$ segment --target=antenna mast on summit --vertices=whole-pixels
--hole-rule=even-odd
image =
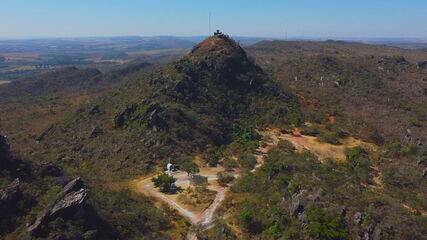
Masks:
[[[209,31],[208,36],[212,35],[211,34],[211,12],[209,12]]]

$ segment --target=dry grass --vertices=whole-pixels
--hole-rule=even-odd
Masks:
[[[193,212],[201,212],[206,209],[211,205],[214,200],[217,193],[217,192],[207,188],[206,186],[202,186],[192,187],[190,186],[178,195],[177,199],[179,203],[181,203],[187,209]]]
[[[282,140],[286,140],[292,143],[295,147],[297,151],[301,152],[306,150],[311,152],[317,156],[322,161],[329,159],[333,159],[339,162],[343,162],[346,160],[345,151],[346,149],[355,147],[360,146],[370,151],[375,151],[376,147],[374,144],[368,143],[352,137],[349,137],[343,140],[341,145],[335,145],[319,141],[317,137],[303,135],[281,134],[278,129],[269,130],[269,135]]]

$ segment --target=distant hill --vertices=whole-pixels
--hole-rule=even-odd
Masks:
[[[45,96],[53,96],[61,94],[71,94],[89,92],[98,89],[102,89],[110,87],[114,84],[119,83],[127,75],[153,66],[151,64],[143,62],[138,64],[131,64],[113,71],[106,73],[101,73],[99,70],[90,68],[82,69],[71,67],[55,70],[14,81],[8,84],[0,85],[0,99],[7,100],[26,97]]]

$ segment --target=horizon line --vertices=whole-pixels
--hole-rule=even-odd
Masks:
[[[249,38],[253,39],[276,40],[320,40],[353,41],[365,41],[394,40],[419,41],[427,43],[427,37],[409,36],[389,36],[367,37],[344,37],[330,36],[326,37],[322,36],[290,36],[284,37],[262,36],[238,35],[229,35],[233,38]],[[166,37],[182,39],[191,38],[206,38],[210,36],[206,35],[133,35],[93,35],[59,36],[33,36],[11,37],[0,37],[0,41],[14,41],[37,40],[53,40],[82,39],[97,39],[120,38],[128,38],[132,37],[143,38],[147,38]]]

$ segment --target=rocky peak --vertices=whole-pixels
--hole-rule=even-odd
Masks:
[[[226,35],[222,34],[217,34],[206,39],[193,48],[189,56],[198,57],[202,56],[204,57],[208,55],[214,55],[221,56],[219,55],[228,56],[246,56],[244,51],[237,42],[236,42],[230,37]]]

